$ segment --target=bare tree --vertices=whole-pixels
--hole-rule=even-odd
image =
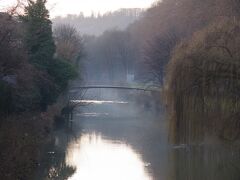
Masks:
[[[83,55],[83,43],[82,38],[75,28],[73,26],[67,25],[59,25],[54,29],[54,33],[56,44],[56,52],[58,57],[69,61],[75,63],[77,63]]]
[[[146,48],[144,55],[144,64],[145,64],[148,71],[146,71],[150,74],[149,77],[153,79],[152,80],[156,81],[162,85],[163,85],[165,74],[165,68],[170,58],[172,49],[174,48],[178,41],[178,38],[174,31],[171,31],[167,33],[166,34],[159,37],[154,37],[154,40],[150,41],[149,42]]]

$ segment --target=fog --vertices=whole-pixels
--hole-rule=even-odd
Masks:
[[[82,35],[93,35],[97,36],[101,35],[104,31],[115,28],[115,29],[124,30],[132,23],[137,20],[141,17],[144,11],[144,9],[136,8],[130,8],[128,9],[120,9],[112,12],[110,11],[106,13],[102,14],[92,13],[92,15],[90,16],[84,16],[83,12],[78,15],[72,14],[70,14],[65,17],[61,17],[61,16],[53,18],[53,25],[56,26],[60,24],[68,24],[75,27]]]
[[[0,12],[0,170],[0,177],[5,180],[22,179],[110,180],[239,180],[240,158],[240,102],[240,0],[235,0],[165,0],[157,1],[148,9],[130,8],[104,13],[94,13],[86,17],[82,12],[52,19],[45,0],[30,0],[25,4],[18,0],[16,5],[4,12]],[[99,9],[103,8],[103,4],[99,1]]]

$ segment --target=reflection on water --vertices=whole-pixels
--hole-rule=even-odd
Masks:
[[[174,175],[173,180],[231,180],[240,180],[240,170],[239,161],[240,163],[239,151],[235,151],[237,150],[224,147],[223,145],[212,144],[210,145],[205,145],[188,147],[184,149],[175,149],[171,155],[173,164],[173,168],[171,170]]]
[[[209,142],[207,143],[189,145],[185,144],[173,145],[169,144],[168,139],[168,127],[163,113],[156,112],[147,106],[138,102],[134,103],[128,97],[120,101],[109,101],[89,100],[75,101],[73,102],[87,104],[90,106],[80,106],[74,113],[72,130],[57,133],[54,148],[50,148],[50,152],[55,152],[47,154],[46,158],[51,160],[50,165],[44,165],[48,167],[48,178],[41,178],[40,180],[45,179],[58,180],[62,179],[77,180],[240,180],[240,151],[235,148],[230,149],[221,144]]]
[[[110,114],[108,113],[76,113],[76,116],[89,117],[96,117],[103,116],[107,116]]]
[[[136,152],[128,145],[123,142],[117,141],[113,141],[105,139],[100,135],[92,134],[85,134],[80,137],[76,142],[72,142],[68,148],[66,161],[68,165],[77,167],[76,172],[69,180],[98,180],[96,179],[103,180],[151,180],[151,178],[147,172],[145,168],[146,164],[142,161],[140,155]]]
[[[81,103],[85,104],[83,103],[92,104],[100,104],[98,105],[107,104],[128,104],[128,102],[122,101],[106,101],[100,100],[102,101],[98,100],[73,100],[70,102],[77,103]]]

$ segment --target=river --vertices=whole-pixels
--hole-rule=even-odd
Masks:
[[[109,91],[105,91],[104,96],[102,92],[96,97],[90,95],[86,95],[85,99],[80,101],[86,105],[75,108],[73,120],[69,126],[71,128],[56,131],[56,136],[53,145],[49,147],[47,154],[47,159],[51,161],[44,164],[48,170],[46,179],[90,180],[219,180],[239,180],[239,167],[234,165],[239,159],[239,153],[227,150],[218,144],[178,145],[172,145],[168,143],[168,127],[164,111],[147,102],[139,102],[135,98],[131,98],[131,93],[127,95],[121,91],[113,94]],[[143,97],[145,95],[139,92],[139,96]],[[148,100],[153,102],[153,99]]]

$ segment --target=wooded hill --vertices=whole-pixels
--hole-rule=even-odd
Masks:
[[[143,12],[144,12],[144,9],[132,8],[128,9],[120,9],[116,11],[106,13],[102,15],[100,14],[94,14],[94,13],[90,16],[84,16],[82,12],[78,15],[68,15],[65,17],[57,17],[53,19],[52,19],[54,27],[56,24],[56,26],[60,24],[68,24],[75,27],[82,34],[92,35],[96,35],[96,36],[100,35],[105,31],[111,29],[125,30],[129,25],[130,24],[141,17]]]

